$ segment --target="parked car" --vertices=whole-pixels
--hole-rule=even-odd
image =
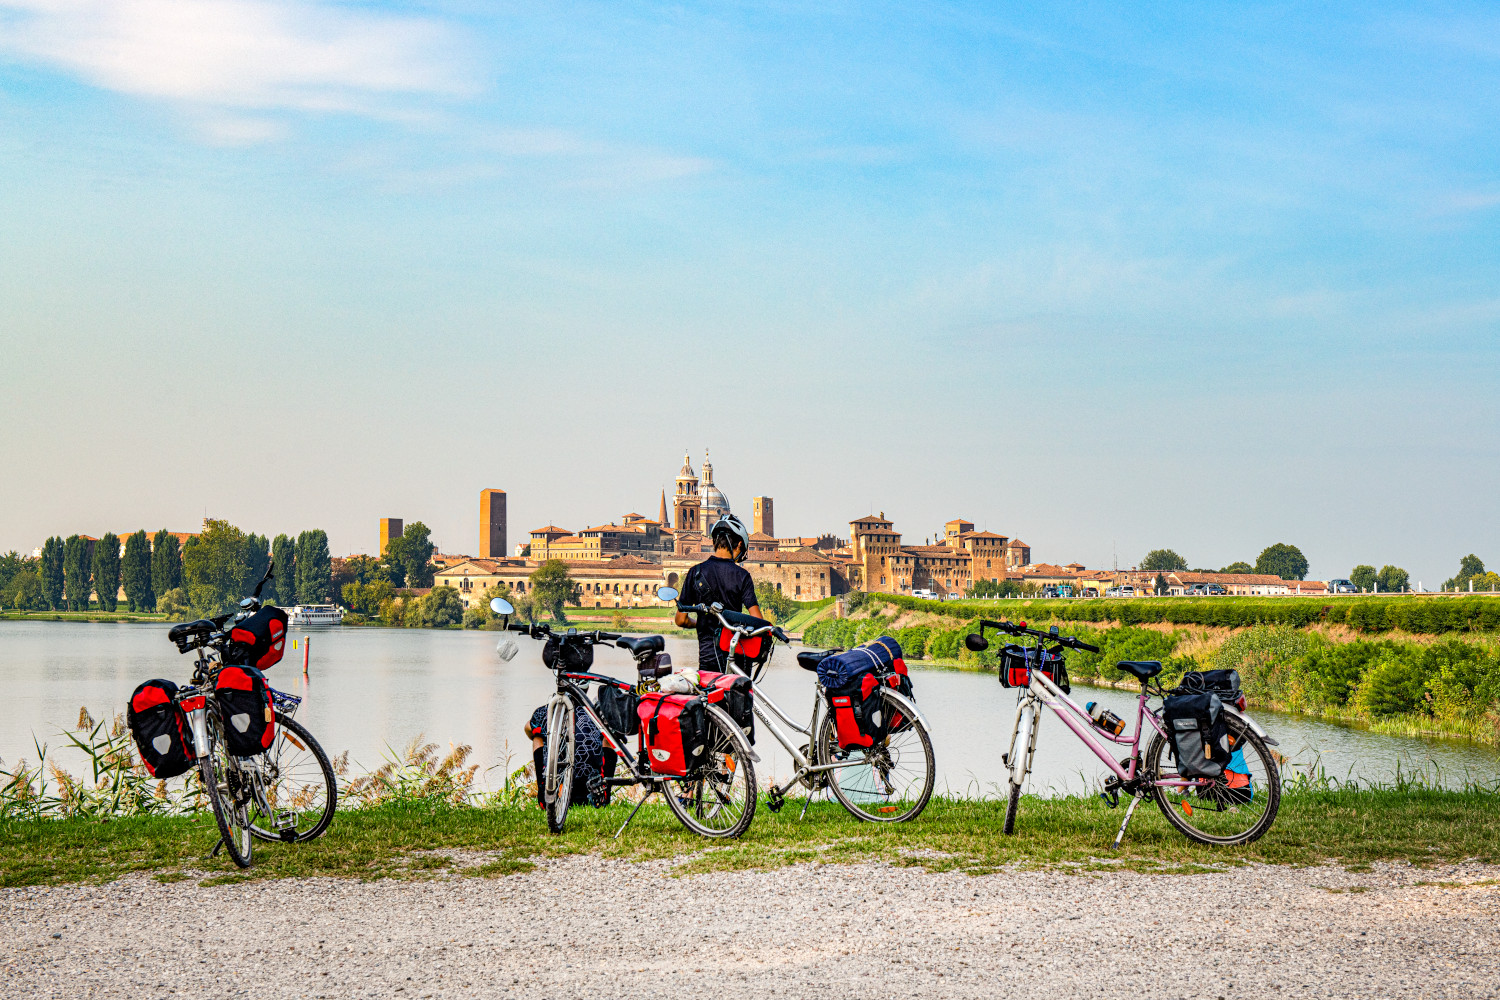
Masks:
[[[911,596],[922,599],[933,600],[939,600],[938,594],[930,590],[920,589],[915,589],[911,592]]]
[[[1352,594],[1359,593],[1359,588],[1354,585],[1350,580],[1344,579],[1335,579],[1329,581],[1327,585],[1328,592],[1332,594]]]
[[[1207,596],[1208,592],[1208,585],[1199,583],[1190,585],[1184,592],[1185,596]]]
[[[1227,595],[1227,589],[1222,585],[1214,583],[1207,586],[1207,593],[1212,596]]]
[[[1132,597],[1136,596],[1136,591],[1133,585],[1125,585],[1120,588],[1120,597]]]
[[[1080,596],[1084,598],[1099,598],[1099,592],[1097,588],[1083,588]]]

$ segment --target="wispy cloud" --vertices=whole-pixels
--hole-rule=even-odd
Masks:
[[[431,19],[393,16],[303,0],[0,0],[0,55],[55,68],[103,89],[188,104],[200,109],[337,111],[376,115],[400,111],[391,104],[407,97],[461,97],[473,88],[460,67],[468,64],[462,41],[451,28]],[[239,140],[252,139],[254,130],[239,129]]]

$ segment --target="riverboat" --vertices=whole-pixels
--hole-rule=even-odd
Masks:
[[[341,625],[344,612],[338,605],[321,605],[295,606],[288,611],[288,628],[305,628],[332,627]]]

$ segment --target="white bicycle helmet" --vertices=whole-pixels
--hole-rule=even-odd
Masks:
[[[736,543],[740,546],[734,561],[738,563],[744,562],[748,555],[750,536],[742,522],[734,514],[726,514],[712,526],[710,537],[716,549],[721,543],[734,554]]]

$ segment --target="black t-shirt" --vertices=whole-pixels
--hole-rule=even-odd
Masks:
[[[690,568],[685,575],[679,598],[679,604],[707,606],[717,602],[730,611],[742,611],[758,604],[753,581],[748,571],[732,560],[714,556]],[[719,622],[714,615],[700,613],[697,617],[697,630],[701,668],[722,670],[722,661],[717,649]]]

